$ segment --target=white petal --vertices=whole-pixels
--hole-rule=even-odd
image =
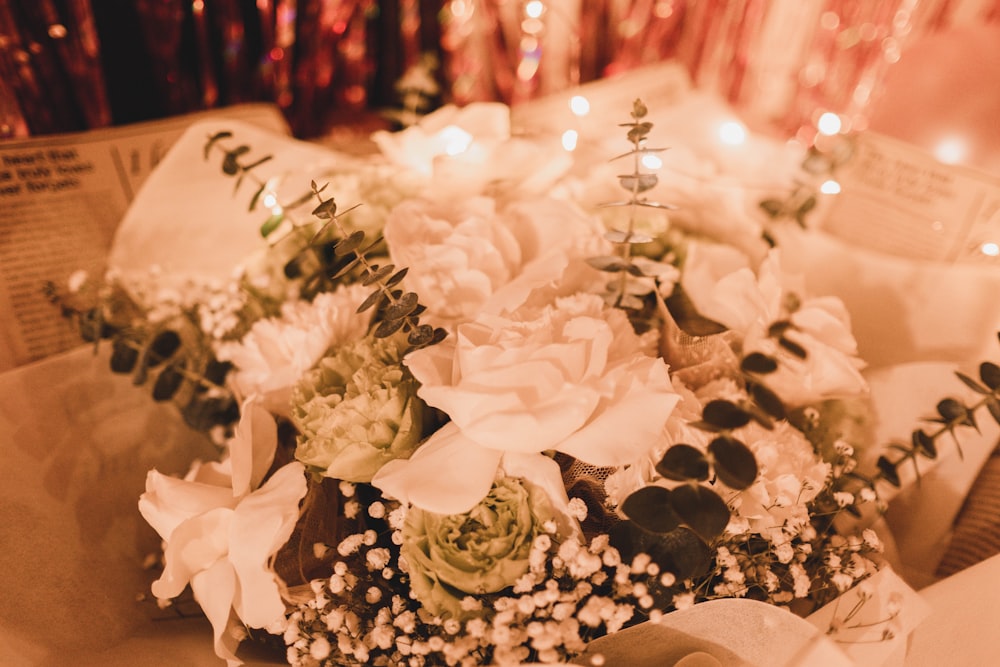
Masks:
[[[235,667],[244,663],[234,655],[240,642],[228,631],[231,617],[232,603],[235,592],[235,577],[232,566],[225,560],[220,560],[209,569],[196,575],[191,584],[195,598],[213,627],[214,647],[217,656],[227,661],[228,667]]]
[[[411,503],[422,509],[441,514],[456,514],[469,511],[487,495],[495,478],[502,452],[483,447],[470,440],[452,423],[448,423],[430,438],[407,460],[390,461],[373,477],[372,484],[388,495],[406,503]]]
[[[186,520],[218,507],[233,507],[236,503],[228,486],[224,487],[182,480],[175,477],[164,475],[155,470],[147,472],[146,491],[139,499],[139,510],[143,517],[163,539],[167,540],[178,526]]]
[[[211,567],[220,559],[225,559],[229,548],[229,531],[232,510],[225,508],[218,508],[184,521],[169,536],[164,556],[165,567],[161,577],[152,584],[152,592],[158,599],[169,599],[178,596],[192,579],[197,574]]]
[[[299,517],[299,504],[307,489],[304,467],[296,462],[282,467],[257,491],[246,497],[235,509],[231,525],[229,559],[235,569],[239,585],[235,607],[240,618],[250,627],[266,627],[284,615],[285,607],[281,599],[276,576],[269,566],[270,559],[289,539]]]
[[[244,401],[241,410],[241,418],[237,426],[234,439],[230,444],[230,452],[233,473],[232,490],[234,496],[239,497],[246,495],[258,487],[273,462],[277,445],[277,427],[274,418],[254,396]]]

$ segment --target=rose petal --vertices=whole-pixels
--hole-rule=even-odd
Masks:
[[[441,514],[456,514],[469,511],[488,493],[496,474],[502,452],[482,447],[463,435],[456,425],[450,422],[432,436],[407,460],[390,461],[373,477],[372,484],[388,495],[406,503],[411,503],[425,510]]]

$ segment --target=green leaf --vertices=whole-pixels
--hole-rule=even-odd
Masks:
[[[746,373],[767,374],[777,371],[778,366],[777,361],[769,356],[759,352],[752,352],[744,357],[741,362],[741,370]]]
[[[117,337],[112,342],[112,355],[110,361],[111,370],[116,373],[128,373],[132,371],[138,361],[139,355],[139,351],[133,341],[124,337]]]
[[[688,481],[692,480],[703,481],[709,478],[709,461],[701,451],[691,445],[683,444],[675,444],[668,449],[655,467],[656,471],[665,478],[676,481]]]
[[[1000,388],[1000,367],[990,362],[983,362],[979,369],[980,377],[985,385],[991,390],[995,390]]]
[[[884,456],[880,456],[877,461],[877,466],[883,478],[888,482],[897,488],[901,486],[901,483],[896,465]]]
[[[204,147],[204,157],[206,160],[209,158],[212,147],[220,140],[232,137],[233,133],[229,131],[221,131],[210,135]]]
[[[709,542],[722,534],[728,524],[731,517],[731,511],[721,497],[709,488],[698,485],[682,485],[672,490],[670,497],[671,506],[674,512],[696,533],[705,540]]]
[[[323,201],[312,211],[312,215],[321,219],[331,219],[335,217],[337,206],[335,200],[333,198]]]
[[[1000,401],[995,397],[991,396],[986,399],[986,405],[989,412],[996,422],[1000,425]]]
[[[708,450],[713,458],[715,466],[715,472],[720,481],[735,490],[742,490],[750,486],[757,477],[758,469],[756,460],[751,450],[742,442],[729,436],[721,435],[709,443]]]
[[[365,239],[365,232],[358,230],[353,232],[348,236],[337,243],[335,247],[335,255],[343,257],[357,250]]]
[[[652,485],[641,488],[629,495],[621,505],[621,510],[627,518],[643,529],[653,533],[662,534],[670,532],[679,526],[681,521],[671,507],[670,500],[671,491],[659,486]]]
[[[630,232],[614,229],[603,234],[605,239],[613,243],[620,243],[639,244],[648,243],[654,240],[651,236],[635,232]]]
[[[975,392],[981,394],[988,394],[989,390],[977,381],[962,372],[956,371],[955,374],[964,384]]]
[[[359,306],[356,311],[356,313],[361,313],[371,308],[377,304],[389,301],[381,290],[376,290],[369,295]]]
[[[418,304],[418,295],[412,292],[408,292],[399,297],[396,301],[384,309],[383,317],[387,320],[395,320],[403,318],[411,314]]]
[[[176,365],[171,365],[164,368],[158,375],[153,387],[152,394],[153,400],[160,402],[171,399],[177,392],[184,380],[184,375],[178,371]]]
[[[404,318],[389,320],[382,321],[376,328],[373,334],[375,338],[386,338],[392,335],[401,329],[406,322]]]
[[[368,286],[381,281],[382,281],[395,270],[395,265],[391,264],[388,264],[380,267],[376,265],[372,265],[371,270],[366,270],[362,276],[362,286]]]
[[[251,212],[256,208],[256,206],[264,192],[266,188],[266,183],[261,183],[252,196],[250,202],[248,210]]]
[[[702,420],[709,424],[723,430],[732,430],[743,426],[750,422],[751,416],[748,412],[738,405],[730,401],[722,399],[715,399],[706,404],[703,410]]]
[[[281,225],[285,218],[284,213],[279,213],[270,216],[260,227],[260,233],[263,238],[267,238],[271,234]]]
[[[784,336],[783,336],[778,339],[779,344],[793,355],[802,359],[806,359],[808,355],[804,347]]]
[[[156,335],[150,344],[147,353],[148,360],[147,362],[150,367],[155,367],[172,356],[181,347],[181,338],[177,332],[169,329],[160,332]]]
[[[620,186],[627,191],[637,193],[645,192],[655,187],[658,183],[658,178],[656,174],[644,173],[645,174],[618,175]]]
[[[748,390],[755,403],[769,415],[778,420],[786,419],[786,410],[784,404],[778,395],[762,384],[758,383],[748,383]]]
[[[723,325],[700,315],[692,302],[678,282],[675,286],[673,292],[665,301],[668,310],[680,329],[690,336],[706,336],[724,332],[728,329]]]
[[[408,267],[404,267],[397,272],[386,281],[385,284],[386,287],[391,287],[397,284],[407,275],[408,271]]]
[[[629,264],[620,257],[616,256],[601,256],[597,257],[591,257],[586,259],[587,264],[600,271],[615,273],[627,269]]]
[[[231,176],[238,174],[241,170],[238,160],[242,155],[250,151],[250,147],[246,145],[240,145],[233,149],[226,152],[222,165],[222,169],[224,173]]]
[[[919,452],[928,458],[933,459],[937,458],[937,450],[933,439],[922,430],[918,429],[913,431],[911,436],[913,447]]]

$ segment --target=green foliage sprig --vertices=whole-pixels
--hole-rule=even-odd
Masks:
[[[936,404],[936,416],[928,417],[924,421],[938,426],[933,429],[916,428],[912,431],[909,443],[894,441],[886,446],[897,455],[884,454],[877,459],[877,479],[881,479],[896,487],[901,487],[900,468],[907,464],[912,465],[918,482],[920,477],[918,458],[936,459],[939,451],[938,442],[947,435],[956,446],[959,456],[963,455],[957,431],[961,428],[971,428],[979,432],[976,413],[983,409],[1000,425],[1000,365],[985,360],[978,367],[979,380],[959,371],[954,372],[962,383],[981,397],[971,404],[953,397],[944,398]]]
[[[314,239],[331,226],[336,227],[341,239],[333,244],[333,253],[344,260],[342,264],[331,279],[335,280],[348,274],[357,267],[361,270],[360,277],[361,283],[366,286],[374,286],[374,290],[357,309],[358,314],[374,308],[376,312],[373,334],[376,338],[386,338],[401,330],[408,335],[407,340],[411,348],[415,349],[435,344],[445,338],[447,332],[442,328],[420,323],[419,317],[427,309],[420,304],[417,293],[404,291],[397,287],[408,272],[407,268],[398,269],[392,264],[379,265],[370,262],[365,254],[374,244],[363,248],[366,238],[365,232],[358,230],[349,235],[340,222],[335,199],[323,199],[322,193],[326,186],[320,187],[312,180],[311,190],[318,203],[311,214],[326,221]]]
[[[646,155],[664,152],[666,148],[650,148],[645,145],[653,124],[645,119],[649,111],[640,99],[635,99],[631,113],[632,121],[619,125],[628,128],[627,139],[633,145],[631,150],[612,159],[632,158],[633,173],[619,175],[619,185],[630,194],[628,199],[603,203],[601,207],[623,207],[629,210],[627,229],[611,229],[604,236],[617,250],[616,254],[589,258],[588,263],[597,269],[617,276],[610,282],[604,298],[613,306],[637,312],[643,310],[647,305],[641,297],[650,293],[649,285],[637,285],[629,279],[644,277],[655,281],[664,268],[657,262],[637,256],[636,246],[652,242],[654,238],[636,231],[636,209],[643,208],[674,210],[675,206],[652,201],[640,195],[654,188],[658,182],[657,174],[641,171],[642,159]]]
[[[228,429],[238,418],[238,405],[232,393],[225,385],[225,377],[231,369],[231,364],[216,359],[207,338],[198,325],[197,309],[183,309],[175,316],[165,321],[151,321],[145,311],[127,292],[116,285],[110,285],[108,294],[85,297],[64,294],[51,282],[44,288],[51,302],[60,308],[61,314],[75,324],[82,340],[94,343],[96,353],[101,340],[111,343],[110,369],[117,374],[130,375],[133,385],[149,387],[152,399],[156,402],[172,401],[177,406],[186,423],[195,430],[207,431],[218,425]]]

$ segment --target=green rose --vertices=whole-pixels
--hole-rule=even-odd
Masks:
[[[400,362],[399,348],[393,339],[375,339],[370,337],[337,348],[332,355],[325,357],[297,383],[292,395],[292,419],[299,431],[296,458],[324,476],[354,482],[370,482],[374,474],[389,460],[409,457],[420,442],[423,428],[425,405],[416,395],[418,384]]]
[[[460,605],[461,599],[470,594],[494,593],[513,585],[529,568],[529,556],[534,539],[542,530],[542,524],[554,516],[551,504],[542,490],[530,488],[519,479],[507,477],[495,482],[490,492],[476,507],[464,514],[442,515],[412,507],[408,511],[404,525],[401,552],[408,565],[413,593],[428,611],[435,614],[457,618],[465,617]]]

